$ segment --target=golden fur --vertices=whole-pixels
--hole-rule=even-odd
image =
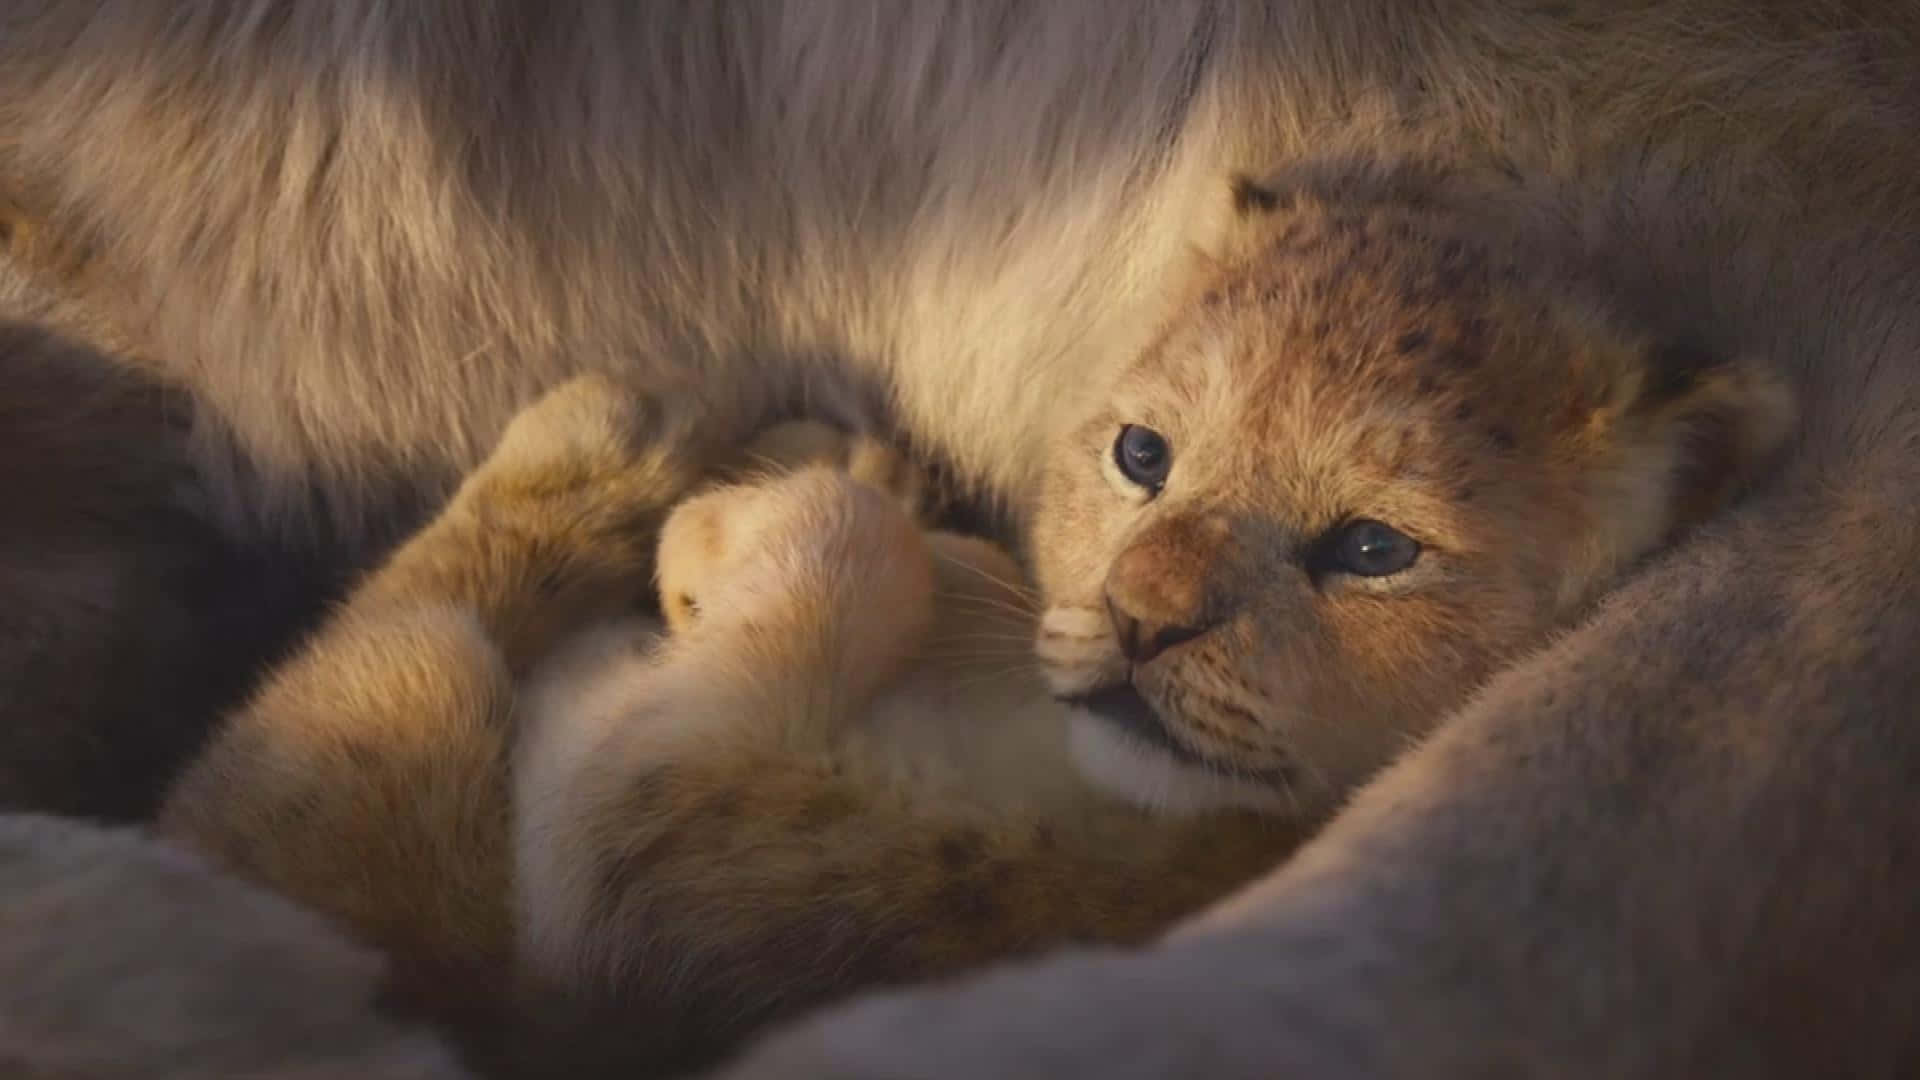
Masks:
[[[1029,520],[1034,564],[1046,603],[1037,646],[1052,690],[1131,718],[1125,747],[1102,722],[1080,731],[1083,755],[1136,787],[1143,771],[1177,792],[1182,756],[1200,771],[1242,778],[1240,798],[1318,816],[1502,668],[1572,621],[1628,567],[1719,507],[1791,434],[1793,407],[1783,379],[1763,358],[1717,358],[1625,311],[1574,253],[1559,250],[1537,225],[1514,237],[1506,214],[1533,226],[1508,188],[1485,191],[1414,168],[1332,162],[1239,194],[1258,201],[1230,259],[1202,269],[1186,294],[1190,306],[1062,432],[1046,463],[1044,494]],[[1360,521],[1389,525],[1420,545],[1412,565],[1381,577],[1347,572],[1334,558],[1343,533]],[[1135,424],[1160,435],[1172,462],[1163,489],[1147,490],[1121,474],[1117,436]],[[1128,635],[1172,641],[1163,649]]]
[[[1572,234],[1659,323],[1693,329],[1710,355],[1763,358],[1791,384],[1804,418],[1796,436],[1739,511],[1706,523],[1555,647],[1499,676],[1252,897],[1181,939],[1128,959],[1079,958],[921,1003],[881,1003],[768,1053],[769,1076],[832,1060],[844,1075],[907,1067],[920,1074],[1349,1071],[1467,1074],[1525,1066],[1557,1074],[1898,1072],[1916,1051],[1909,1020],[1920,986],[1910,919],[1915,628],[1915,285],[1916,14],[1893,0],[1510,3],[1290,2],[568,5],[61,1],[0,7],[0,185],[36,226],[34,249],[97,259],[74,300],[194,395],[194,454],[232,529],[342,552],[403,532],[474,463],[521,404],[582,368],[698,391],[717,437],[735,436],[796,395],[835,402],[882,385],[900,427],[986,492],[1029,510],[1061,406],[1094,398],[1141,346],[1167,274],[1221,229],[1220,177],[1348,148],[1425,154],[1542,189],[1537,228]]]

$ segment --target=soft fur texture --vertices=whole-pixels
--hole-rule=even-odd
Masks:
[[[344,1075],[379,1080],[450,1080],[467,1075],[431,1036],[375,1014],[382,968],[378,957],[279,897],[221,875],[186,853],[167,848],[130,829],[104,829],[46,816],[10,814],[0,818],[0,968],[10,975],[0,982],[0,1071],[18,1080],[214,1080],[241,1076],[270,1080],[317,1080]]]
[[[1041,624],[1042,679],[1026,649],[1037,631],[1033,594],[1019,565],[988,543],[916,526],[926,484],[884,445],[812,424],[776,426],[741,455],[760,477],[694,495],[665,518],[656,569],[670,640],[648,620],[615,620],[553,645],[633,597],[645,537],[698,471],[696,444],[599,377],[570,382],[525,412],[440,516],[371,575],[188,772],[164,818],[172,835],[350,925],[397,956],[406,989],[469,1035],[509,1032],[508,1068],[659,1072],[709,1055],[765,1021],[875,983],[923,981],[1064,942],[1138,943],[1271,864],[1325,815],[1329,803],[1515,656],[1538,645],[1630,566],[1751,476],[1787,433],[1791,409],[1769,369],[1674,348],[1624,320],[1555,248],[1504,241],[1485,195],[1370,165],[1330,164],[1309,182],[1264,188],[1234,261],[1205,265],[1169,324],[1104,405],[1051,449],[1049,494],[1033,518],[1049,613],[1089,621],[1083,586],[1161,626],[1216,621],[1132,666],[1134,721],[1053,701],[1119,657],[1112,636],[1079,638],[1072,653]],[[1316,556],[1352,517],[1391,519],[1419,537],[1419,556],[1399,571],[1364,578]],[[1154,423],[1175,446],[1175,470],[1151,492],[1115,473],[1117,417]],[[1261,589],[1249,577],[1292,569],[1297,587]],[[1253,680],[1279,667],[1293,676],[1265,699]],[[1205,707],[1236,688],[1246,704]]]
[[[844,454],[863,482],[828,466],[699,494],[668,519],[658,563],[674,635],[663,645],[651,620],[612,619],[647,584],[645,546],[698,473],[690,444],[605,379],[573,380],[528,409],[440,515],[372,574],[227,726],[178,786],[161,820],[167,834],[341,922],[394,955],[402,997],[452,1026],[487,1068],[531,1075],[654,1075],[706,1059],[761,1023],[863,986],[939,976],[1064,941],[1141,942],[1261,871],[1299,842],[1303,824],[1240,813],[1160,818],[1094,792],[1073,778],[1065,709],[1050,700],[1021,648],[1033,631],[1014,563],[989,544],[920,530],[897,501],[913,494],[912,474],[875,444]],[[777,431],[756,458],[806,462],[818,451]]]
[[[225,542],[212,522],[186,450],[187,408],[179,393],[66,336],[6,316],[43,314],[45,300],[0,278],[0,569],[0,812],[30,810],[111,820],[141,819],[154,812],[169,776],[197,749],[213,717],[239,695],[252,668],[273,656],[311,602],[303,575]]]
[[[1716,357],[1632,315],[1540,216],[1529,195],[1504,185],[1489,189],[1406,165],[1332,160],[1239,192],[1249,220],[1228,237],[1237,253],[1201,262],[1175,316],[1103,397],[1090,398],[1048,451],[1044,492],[1030,516],[1031,550],[1046,607],[1037,646],[1051,689],[1117,722],[1084,724],[1080,740],[1099,770],[1130,777],[1155,758],[1174,792],[1203,781],[1316,818],[1498,671],[1578,617],[1627,568],[1718,509],[1767,463],[1793,429],[1790,393],[1767,359]],[[1341,549],[1369,528],[1407,539],[1410,560],[1387,573],[1362,572]],[[1164,476],[1147,485],[1124,471],[1128,433],[1151,432]],[[1114,749],[1116,727],[1154,748]]]
[[[869,1007],[766,1052],[764,1075],[1270,1075],[1276,1071],[1459,1075],[1526,1066],[1560,1075],[1898,1074],[1913,1063],[1920,966],[1910,913],[1920,741],[1907,727],[1919,669],[1914,374],[1918,16],[1895,0],[1403,4],[1399,1],[587,4],[58,0],[0,6],[0,184],[37,228],[29,257],[195,398],[195,453],[234,529],[336,552],[402,533],[470,467],[520,404],[583,367],[696,392],[721,438],[804,391],[834,401],[881,383],[904,430],[990,493],[1027,510],[1063,404],[1088,401],[1137,353],[1168,269],[1219,234],[1223,177],[1347,147],[1426,153],[1552,190],[1546,226],[1573,231],[1640,301],[1718,356],[1766,358],[1803,406],[1800,434],[1740,511],[1706,524],[1555,647],[1497,679],[1362,797],[1292,866],[1187,936],[1133,957],[1084,957],[937,996]]]

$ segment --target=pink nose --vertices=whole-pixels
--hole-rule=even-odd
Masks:
[[[1179,515],[1157,524],[1134,539],[1109,567],[1104,584],[1106,605],[1122,651],[1133,664],[1146,664],[1169,650],[1195,640],[1230,618],[1232,606],[1220,575],[1229,566],[1235,545],[1230,523],[1216,515]]]

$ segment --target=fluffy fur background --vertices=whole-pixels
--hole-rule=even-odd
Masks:
[[[1227,174],[1347,145],[1429,153],[1569,190],[1551,226],[1585,236],[1658,309],[1724,351],[1763,353],[1800,386],[1806,433],[1768,490],[1621,593],[1590,625],[1505,679],[1366,794],[1305,857],[1208,927],[1138,958],[1084,958],[941,996],[873,1006],[761,1058],[764,1076],[835,1064],[836,1075],[1271,1075],[1278,1070],[1455,1076],[1529,1065],[1558,1075],[1896,1073],[1914,1057],[1920,954],[1910,927],[1920,743],[1907,722],[1920,682],[1915,356],[1920,350],[1917,32],[1912,5],[1886,2],[1282,2],[616,3],[55,0],[0,4],[0,185],[46,240],[26,257],[192,401],[190,452],[229,533],[354,559],[441,497],[521,403],[574,370],[595,368],[688,393],[721,432],[808,393],[836,402],[878,385],[905,429],[989,493],[1021,505],[1053,412],[1136,343],[1166,272],[1191,244],[1210,244]]]

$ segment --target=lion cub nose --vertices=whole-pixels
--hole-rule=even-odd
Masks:
[[[1186,527],[1163,528],[1131,544],[1113,563],[1105,582],[1106,603],[1122,653],[1134,664],[1146,664],[1165,652],[1201,636],[1224,620],[1226,612],[1212,600],[1210,582],[1214,562],[1215,530]]]
[[[1135,618],[1119,607],[1113,597],[1108,595],[1108,608],[1122,652],[1130,662],[1137,665],[1148,663],[1165,651],[1204,634],[1208,627],[1154,623]]]

